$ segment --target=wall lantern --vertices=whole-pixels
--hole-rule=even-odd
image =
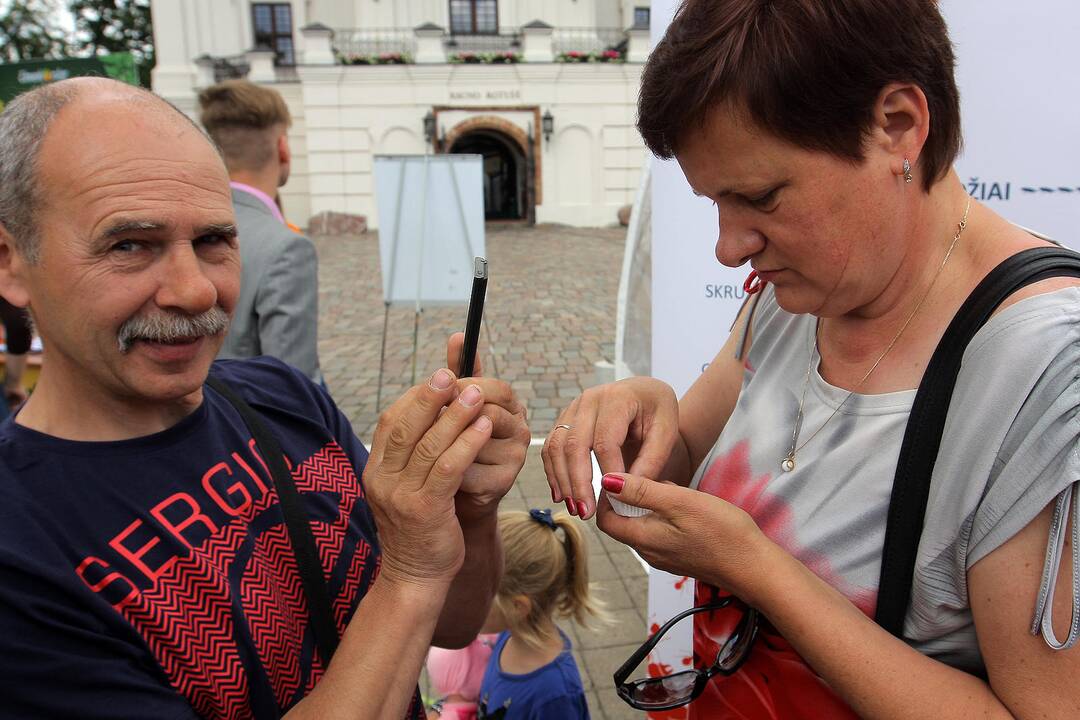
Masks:
[[[554,129],[554,118],[548,109],[542,117],[542,131],[544,136],[545,142],[549,142]]]
[[[423,118],[424,135],[428,143],[433,143],[435,138],[436,128],[436,120],[434,114],[430,110]]]

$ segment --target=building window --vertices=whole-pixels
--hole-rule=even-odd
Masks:
[[[265,46],[275,50],[275,65],[295,66],[295,56],[292,29],[291,3],[252,3],[255,47]]]
[[[638,28],[650,27],[650,7],[634,7],[634,20],[633,27]]]
[[[498,23],[497,0],[449,0],[451,34],[498,34]]]

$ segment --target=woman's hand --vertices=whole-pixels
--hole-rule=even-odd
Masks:
[[[595,507],[590,451],[595,453],[602,472],[628,472],[651,477],[660,477],[679,438],[679,407],[674,391],[667,384],[653,378],[636,377],[588,389],[571,403],[559,416],[543,447],[542,456],[554,503],[565,500],[569,512],[586,519]]]
[[[465,555],[465,545],[454,502],[467,469],[476,459],[492,432],[492,421],[483,414],[484,398],[481,388],[473,383],[459,394],[454,374],[444,369],[435,372],[427,384],[412,388],[381,415],[363,475],[365,494],[374,514],[382,550],[381,577],[412,585],[448,586],[461,568]]]
[[[686,575],[725,589],[755,607],[766,557],[777,548],[764,534],[745,511],[717,497],[668,482],[660,482],[629,474],[606,474],[601,482],[605,492],[598,505],[597,526],[613,538],[635,549],[651,566],[678,575]],[[647,516],[630,518],[617,515],[606,500],[607,493],[614,495],[622,502],[652,511]]]

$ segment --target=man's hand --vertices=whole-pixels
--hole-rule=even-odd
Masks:
[[[459,520],[466,522],[497,511],[499,501],[509,490],[524,464],[530,439],[525,407],[516,397],[508,384],[497,380],[481,377],[482,367],[478,356],[474,368],[474,377],[458,380],[458,393],[473,383],[483,389],[484,403],[482,413],[492,421],[491,436],[467,470],[460,489],[455,499]],[[451,368],[457,364],[464,340],[464,334],[459,332],[450,337],[447,346],[447,363]]]
[[[382,414],[374,435],[370,457],[363,474],[364,488],[377,523],[382,552],[380,577],[407,584],[448,586],[460,570],[465,557],[465,545],[455,506],[455,498],[462,486],[464,475],[492,435],[493,425],[488,414],[483,414],[485,396],[478,384],[471,383],[460,389],[452,372],[444,369],[435,372],[428,383],[411,389]]]

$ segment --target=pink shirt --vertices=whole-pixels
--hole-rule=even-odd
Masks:
[[[230,181],[230,188],[248,193],[261,201],[271,212],[276,219],[283,224],[285,224],[285,220],[281,211],[275,202],[274,199],[261,190],[246,184],[234,181]]]

